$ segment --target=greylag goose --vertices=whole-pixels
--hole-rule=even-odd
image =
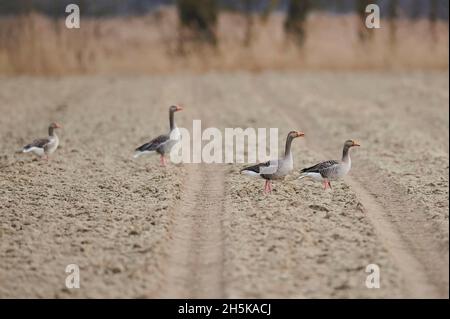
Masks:
[[[342,157],[341,161],[334,160],[330,160],[319,163],[311,167],[305,168],[301,170],[301,174],[299,178],[300,179],[307,177],[311,178],[314,180],[323,182],[325,191],[328,186],[331,190],[331,185],[330,181],[339,179],[346,175],[350,171],[351,165],[351,160],[349,150],[352,147],[359,146],[361,145],[352,140],[347,140],[344,144]]]
[[[50,135],[46,138],[42,138],[36,139],[31,143],[27,145],[22,148],[22,152],[25,153],[31,152],[47,160],[48,160],[48,155],[52,154],[57,148],[59,144],[59,139],[54,130],[62,127],[57,123],[51,123],[48,128],[48,133]]]
[[[180,133],[178,129],[175,124],[174,117],[174,113],[182,110],[184,108],[178,105],[174,105],[169,108],[169,114],[170,132],[167,134],[163,134],[153,139],[149,142],[142,145],[135,150],[134,159],[142,155],[150,153],[156,151],[160,156],[160,162],[162,166],[166,166],[166,161],[165,154],[169,153],[174,144],[181,138]]]
[[[242,175],[243,174],[253,176],[258,176],[263,178],[266,180],[264,188],[264,193],[268,193],[272,191],[272,186],[271,181],[274,180],[283,179],[287,175],[293,170],[293,158],[291,150],[291,145],[294,138],[305,136],[303,132],[295,131],[291,131],[287,136],[285,147],[285,152],[283,157],[278,159],[272,160],[252,166],[244,168],[240,171]]]

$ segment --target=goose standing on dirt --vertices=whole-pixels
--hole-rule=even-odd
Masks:
[[[31,143],[27,145],[22,148],[22,152],[25,153],[31,152],[39,156],[44,159],[48,160],[48,156],[54,152],[57,148],[59,144],[59,139],[54,130],[62,127],[58,123],[52,122],[48,128],[48,133],[50,135],[46,138],[42,138],[36,139]]]
[[[171,149],[180,138],[181,136],[179,131],[175,124],[174,117],[174,113],[182,110],[184,108],[178,105],[174,105],[169,108],[169,114],[170,132],[167,134],[163,134],[153,139],[149,142],[144,144],[137,148],[135,153],[134,158],[136,158],[142,155],[150,153],[156,151],[160,156],[160,162],[162,166],[166,166],[166,161],[165,154],[169,153]]]
[[[284,179],[284,177],[290,173],[293,169],[293,158],[291,150],[291,146],[293,139],[304,136],[304,132],[295,131],[291,131],[287,136],[285,147],[285,153],[283,157],[279,159],[269,161],[252,166],[241,169],[241,174],[253,176],[258,176],[263,178],[266,180],[264,189],[264,193],[268,193],[272,191],[271,181],[274,180]]]
[[[361,145],[352,140],[347,140],[344,144],[342,157],[341,161],[334,160],[330,160],[319,163],[311,167],[305,168],[301,170],[301,174],[299,178],[300,179],[307,177],[311,178],[314,180],[323,182],[325,191],[328,186],[331,190],[331,185],[330,181],[339,179],[346,175],[350,171],[351,167],[351,160],[349,150],[352,147],[359,146]]]

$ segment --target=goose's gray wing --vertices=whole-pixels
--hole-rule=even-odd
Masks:
[[[319,173],[324,177],[329,177],[335,174],[339,166],[339,161],[333,160],[328,160],[307,168],[302,169],[300,173]]]
[[[279,162],[278,160],[272,160],[251,166],[242,169],[241,172],[242,173],[249,175],[258,175],[266,179],[271,179],[276,177],[276,174],[278,170]]]
[[[261,163],[251,166],[243,168],[240,172],[242,172],[241,173],[246,171],[253,172],[257,174],[259,174],[263,173],[264,168],[266,168],[270,167],[271,163],[271,161],[266,161],[268,162]]]
[[[50,140],[51,139],[45,138],[40,138],[35,140],[31,143],[23,147],[25,148],[22,149],[27,150],[34,147],[46,149],[44,148],[49,144]]]
[[[168,141],[169,141],[170,137],[168,134],[163,134],[153,139],[149,142],[142,145],[136,149],[137,152],[154,151],[160,147],[162,145]]]

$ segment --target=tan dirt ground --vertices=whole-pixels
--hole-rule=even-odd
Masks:
[[[391,297],[448,298],[448,271],[449,109],[448,72],[384,73],[268,73],[248,73],[139,77],[0,78],[0,297],[41,298],[107,297],[136,298],[171,297],[366,298]],[[275,182],[272,195],[262,195],[264,180],[238,175],[244,164],[183,164],[160,168],[157,155],[132,159],[133,149],[153,136],[167,130],[167,107],[174,103],[183,103],[186,109],[176,115],[178,126],[191,129],[193,119],[203,119],[203,127],[279,127],[280,149],[289,130],[303,130],[307,136],[294,141],[293,147],[296,172],[284,182]],[[324,192],[320,184],[307,180],[295,180],[299,169],[323,159],[340,158],[343,141],[350,138],[358,140],[363,146],[352,150],[353,168],[344,181],[333,183],[333,189]],[[35,137],[45,136],[48,123],[55,120],[64,126],[58,133],[62,144],[49,162],[35,160],[30,154],[15,154],[18,149]],[[65,266],[72,263],[79,264],[81,273],[81,289],[65,289]],[[366,289],[367,264],[378,264],[381,272],[381,289]]]

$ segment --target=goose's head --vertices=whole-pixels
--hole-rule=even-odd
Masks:
[[[183,110],[183,107],[179,105],[172,105],[169,109],[170,112],[177,112]]]
[[[49,126],[49,128],[53,129],[62,128],[62,127],[59,123],[55,122],[52,122]]]
[[[294,139],[292,138],[303,137],[305,134],[303,132],[297,131],[291,131],[290,133],[289,131],[288,137]]]
[[[359,146],[361,145],[353,140],[347,140],[344,145],[347,148],[356,147],[354,146]]]

